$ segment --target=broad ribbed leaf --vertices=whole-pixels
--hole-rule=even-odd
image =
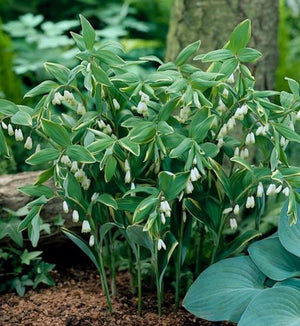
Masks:
[[[183,306],[189,311],[198,317],[212,321],[229,320],[237,323],[250,301],[264,289],[265,276],[258,269],[248,256],[240,256],[220,261],[206,269],[196,280],[189,289],[184,299]]]
[[[287,213],[288,209],[288,202],[286,202],[281,212],[278,228],[278,233],[280,241],[284,248],[291,253],[299,257],[300,257],[300,219],[297,219],[297,223],[290,225],[289,220],[290,219]],[[300,205],[296,203],[296,208],[298,212],[298,216],[300,216]]]
[[[279,240],[279,236],[272,236],[265,239],[251,244],[248,250],[250,256],[253,261],[264,274],[270,278],[274,280],[279,281],[284,280],[288,278],[300,276],[300,258],[294,255],[289,252],[284,248]]]
[[[276,326],[300,326],[300,291],[290,287],[283,286],[281,287],[275,287],[264,291],[254,298],[247,308],[237,326],[265,326],[269,325]]]

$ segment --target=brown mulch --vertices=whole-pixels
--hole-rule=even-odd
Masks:
[[[143,307],[142,316],[138,316],[136,312],[137,302],[136,296],[131,294],[128,288],[128,275],[125,273],[118,278],[118,286],[119,296],[113,301],[114,312],[111,316],[107,310],[105,297],[101,290],[99,276],[89,268],[85,271],[78,268],[69,268],[64,271],[54,275],[57,282],[55,287],[49,288],[42,288],[35,291],[31,290],[23,297],[19,297],[12,293],[0,295],[0,326],[7,326],[84,326],[121,325],[128,326],[157,325],[166,326],[170,325],[175,326],[183,325],[187,326],[192,325],[215,326],[233,326],[233,324],[226,322],[217,322],[213,323],[201,320],[188,313],[182,307],[176,314],[174,311],[174,295],[168,292],[166,293],[163,308],[163,316],[158,318],[155,295],[148,292],[143,293]]]

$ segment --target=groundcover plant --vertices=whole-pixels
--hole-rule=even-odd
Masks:
[[[25,97],[41,97],[34,108],[0,100],[2,128],[0,132],[1,151],[8,156],[4,135],[14,136],[16,141],[23,141],[30,154],[26,162],[32,165],[49,163],[49,168],[42,172],[33,185],[22,186],[21,191],[36,198],[27,205],[31,209],[19,226],[19,231],[27,229],[34,247],[39,239],[40,211],[49,200],[59,197],[63,200],[63,211],[72,213],[73,222],[81,223],[83,238],[63,228],[64,233],[88,255],[99,271],[109,310],[112,311],[111,295],[116,295],[117,245],[121,240],[128,248],[129,268],[137,285],[139,314],[142,306],[142,279],[146,268],[152,267],[153,280],[156,285],[159,315],[162,307],[164,278],[166,273],[175,286],[175,307],[179,305],[183,276],[189,271],[198,276],[203,264],[213,263],[241,251],[246,243],[259,235],[260,219],[264,209],[265,197],[281,193],[288,201],[286,219],[293,223],[297,221],[296,203],[300,200],[295,188],[300,184],[300,168],[290,166],[285,152],[289,142],[300,142],[300,137],[294,130],[294,122],[299,116],[299,87],[296,81],[287,79],[292,93],[254,90],[255,79],[245,64],[260,59],[261,52],[246,47],[250,37],[250,21],[246,20],[235,28],[225,48],[199,55],[200,41],[193,43],[181,51],[174,62],[164,63],[155,56],[144,57],[135,62],[125,62],[119,55],[121,46],[114,42],[98,42],[93,29],[87,20],[81,16],[82,34],[71,33],[79,49],[77,57],[81,62],[72,70],[58,64],[46,63],[45,68],[54,79],[45,81],[27,93]],[[247,212],[256,212],[256,229],[241,233],[230,243],[225,243],[225,233],[237,231],[240,218]],[[145,76],[136,74],[133,66],[154,61],[159,68]],[[212,65],[205,71],[189,63],[192,58]],[[40,136],[42,146],[32,143],[31,132]],[[43,184],[52,177],[55,185],[55,191]],[[250,258],[240,256],[243,268],[247,269]],[[111,284],[109,288],[106,270],[108,264]],[[197,314],[188,304],[189,293],[184,306]],[[272,97],[278,98],[279,105],[270,101]],[[263,276],[257,272],[260,283]],[[201,289],[196,298],[202,297]],[[198,314],[206,319],[211,317]]]

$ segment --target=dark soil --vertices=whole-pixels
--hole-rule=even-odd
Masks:
[[[19,297],[15,294],[11,293],[0,296],[0,326],[7,326],[79,326],[122,325],[127,326],[158,325],[165,326],[169,325],[176,326],[185,325],[183,326],[195,325],[212,326],[216,325],[221,326],[234,326],[230,323],[213,323],[201,320],[188,313],[182,307],[176,314],[174,311],[174,295],[167,291],[164,302],[162,317],[158,317],[157,313],[156,300],[155,295],[146,290],[143,294],[143,307],[142,316],[138,316],[136,312],[137,302],[136,296],[131,294],[128,288],[128,275],[125,273],[118,278],[118,297],[113,301],[114,312],[111,316],[107,310],[105,297],[101,290],[99,277],[94,271],[89,268],[85,271],[79,268],[69,268],[61,272],[56,272],[54,276],[57,282],[56,286],[49,288],[42,288],[35,291],[31,290],[23,297]]]

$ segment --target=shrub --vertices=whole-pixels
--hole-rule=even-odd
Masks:
[[[183,265],[187,262],[197,276],[202,264],[208,264],[240,252],[249,241],[260,235],[259,228],[261,216],[264,210],[265,197],[280,194],[288,198],[288,218],[292,224],[297,220],[296,202],[300,200],[295,188],[299,185],[299,167],[290,167],[285,151],[290,142],[300,142],[300,137],[294,130],[295,120],[299,118],[299,86],[295,80],[287,79],[292,92],[254,91],[255,81],[245,63],[260,59],[261,53],[246,46],[251,35],[250,21],[246,20],[236,27],[224,48],[197,56],[200,41],[193,43],[181,51],[174,62],[163,63],[155,56],[144,57],[138,64],[153,61],[159,64],[158,70],[143,77],[134,73],[131,62],[126,62],[116,54],[116,43],[96,42],[96,34],[89,22],[81,16],[82,34],[71,33],[79,49],[77,57],[81,62],[72,70],[58,64],[46,63],[45,68],[56,80],[46,80],[27,93],[26,97],[42,96],[33,109],[2,100],[0,104],[3,126],[18,141],[24,141],[31,154],[26,161],[30,165],[49,164],[32,185],[27,187],[27,194],[38,197],[30,203],[30,211],[19,226],[19,231],[28,228],[31,241],[36,245],[39,237],[38,218],[43,205],[53,198],[60,197],[63,201],[63,211],[72,212],[73,220],[82,223],[82,232],[86,239],[63,228],[64,233],[88,255],[99,271],[110,311],[112,307],[103,256],[108,251],[112,294],[116,295],[116,251],[114,245],[117,239],[125,239],[132,256],[131,266],[135,266],[139,300],[137,311],[141,311],[142,256],[151,258],[157,291],[158,311],[161,315],[164,277],[168,266],[175,285],[175,304],[178,308]],[[256,213],[256,229],[237,235],[238,223],[248,210]],[[205,72],[186,62],[191,58],[212,64]],[[31,133],[35,133],[46,142],[42,149],[32,143]],[[55,191],[42,184],[52,177],[56,187]],[[0,136],[2,153],[7,154],[2,130]],[[280,105],[274,104],[270,99],[280,95]],[[232,242],[224,241],[230,229]]]

